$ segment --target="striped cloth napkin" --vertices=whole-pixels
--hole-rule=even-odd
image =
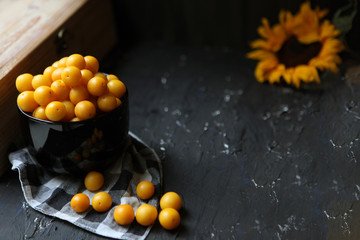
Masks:
[[[145,239],[150,231],[152,226],[146,227],[141,226],[135,221],[128,226],[121,226],[114,221],[113,213],[117,205],[126,203],[131,205],[135,212],[141,204],[145,203],[136,196],[136,187],[139,182],[145,180],[151,181],[155,187],[155,193],[153,197],[145,202],[158,207],[161,194],[162,174],[162,169],[161,162],[154,150],[150,148],[140,139],[130,131],[129,136],[129,146],[122,156],[111,166],[103,172],[105,180],[103,187],[99,191],[106,191],[111,195],[113,202],[112,208],[108,211],[104,213],[96,212],[91,206],[85,213],[77,213],[73,211],[70,205],[71,198],[77,193],[83,192],[91,199],[97,193],[86,190],[84,186],[83,179],[76,176],[65,174],[56,174],[44,170],[30,154],[26,148],[24,148],[10,154],[9,159],[12,165],[12,170],[17,170],[19,173],[19,178],[24,196],[28,204],[34,209],[44,214],[67,221],[83,229],[102,236],[118,239]]]

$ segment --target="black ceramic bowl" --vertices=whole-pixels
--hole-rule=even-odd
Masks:
[[[102,114],[92,119],[75,122],[58,122],[46,121],[35,118],[19,109],[24,134],[24,138],[30,153],[39,164],[44,168],[52,172],[61,173],[84,174],[89,171],[94,170],[100,171],[106,168],[114,161],[118,159],[120,155],[124,150],[128,141],[129,119],[128,92],[125,95],[122,99],[122,104],[118,107],[110,112]]]

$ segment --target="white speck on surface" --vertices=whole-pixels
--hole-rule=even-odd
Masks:
[[[217,110],[211,113],[213,114],[210,115],[214,116],[217,116],[221,114],[221,111],[219,110]]]
[[[224,100],[225,102],[229,102],[231,98],[232,97],[228,94],[224,95]]]
[[[296,179],[294,183],[299,186],[302,184],[301,179],[302,178],[298,175],[295,176]]]
[[[184,129],[187,133],[191,133],[191,130],[187,128],[185,124],[180,122],[181,121],[177,120],[175,122],[177,126],[178,126]]]
[[[176,125],[180,127],[182,126],[181,122],[178,120],[176,120]]]
[[[269,112],[267,112],[263,114],[262,118],[263,120],[267,120],[271,118],[271,113]]]
[[[334,148],[342,148],[342,146],[340,145],[335,144],[333,140],[331,139],[330,138],[330,142]]]
[[[287,105],[283,105],[282,108],[283,113],[284,112],[288,112],[289,111],[289,107]]]
[[[203,129],[205,131],[209,130],[208,129],[209,123],[207,122],[205,122]]]
[[[174,116],[181,116],[182,113],[181,112],[179,109],[175,109],[171,114]]]
[[[224,102],[228,102],[230,101],[232,96],[239,96],[243,95],[243,91],[242,89],[234,90],[225,89],[224,92]]]
[[[351,149],[350,151],[350,156],[352,160],[353,160],[355,164],[357,163],[357,159],[353,151]],[[351,146],[349,147],[351,148]]]
[[[254,229],[259,233],[261,234],[261,230],[260,221],[256,219],[255,219],[254,223],[255,221],[255,226],[252,228]]]
[[[290,230],[291,229],[289,225],[285,224],[284,224],[282,227],[279,223],[278,226],[281,232],[286,232]]]
[[[335,180],[332,181],[334,185],[333,184],[332,189],[336,191],[337,193],[339,191],[338,186],[338,182]]]
[[[161,82],[164,86],[167,82],[167,78],[166,77],[162,77],[161,80]]]
[[[230,154],[230,150],[228,149],[226,149],[220,152],[227,154],[226,155]]]
[[[279,110],[274,114],[278,117],[279,117],[284,114],[289,112],[289,109],[288,105],[281,105]]]
[[[256,183],[257,182],[253,179],[251,179],[251,180],[256,188],[264,188],[264,186],[262,186]]]
[[[324,211],[323,211],[327,218],[327,219],[331,220],[329,219],[336,219],[336,217],[330,216],[325,209]]]
[[[225,123],[221,122],[214,121],[215,125],[218,127],[222,127],[225,125],[223,124]]]
[[[279,200],[275,191],[273,190],[271,194],[270,192],[270,196],[274,202],[279,203]]]

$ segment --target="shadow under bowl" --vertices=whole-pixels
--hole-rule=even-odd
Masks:
[[[57,173],[62,173],[79,174],[83,175],[92,170],[102,171],[119,158],[127,146],[129,139],[129,115],[128,92],[125,95],[121,100],[122,102],[120,106],[110,112],[99,115],[92,119],[74,122],[56,122],[41,120],[33,117],[19,108],[22,129],[25,142],[32,157],[46,170]]]

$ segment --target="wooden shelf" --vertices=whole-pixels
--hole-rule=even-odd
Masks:
[[[10,0],[2,0],[0,4],[0,110],[1,117],[0,122],[0,175],[8,165],[8,160],[7,156],[9,147],[19,133],[16,99],[18,93],[15,88],[15,79],[19,74],[28,72],[34,75],[42,73],[44,68],[63,56],[77,53],[96,56],[99,60],[116,44],[116,29],[110,0],[103,1],[97,0],[63,0],[59,1],[39,0],[35,1],[31,0],[14,1]]]

